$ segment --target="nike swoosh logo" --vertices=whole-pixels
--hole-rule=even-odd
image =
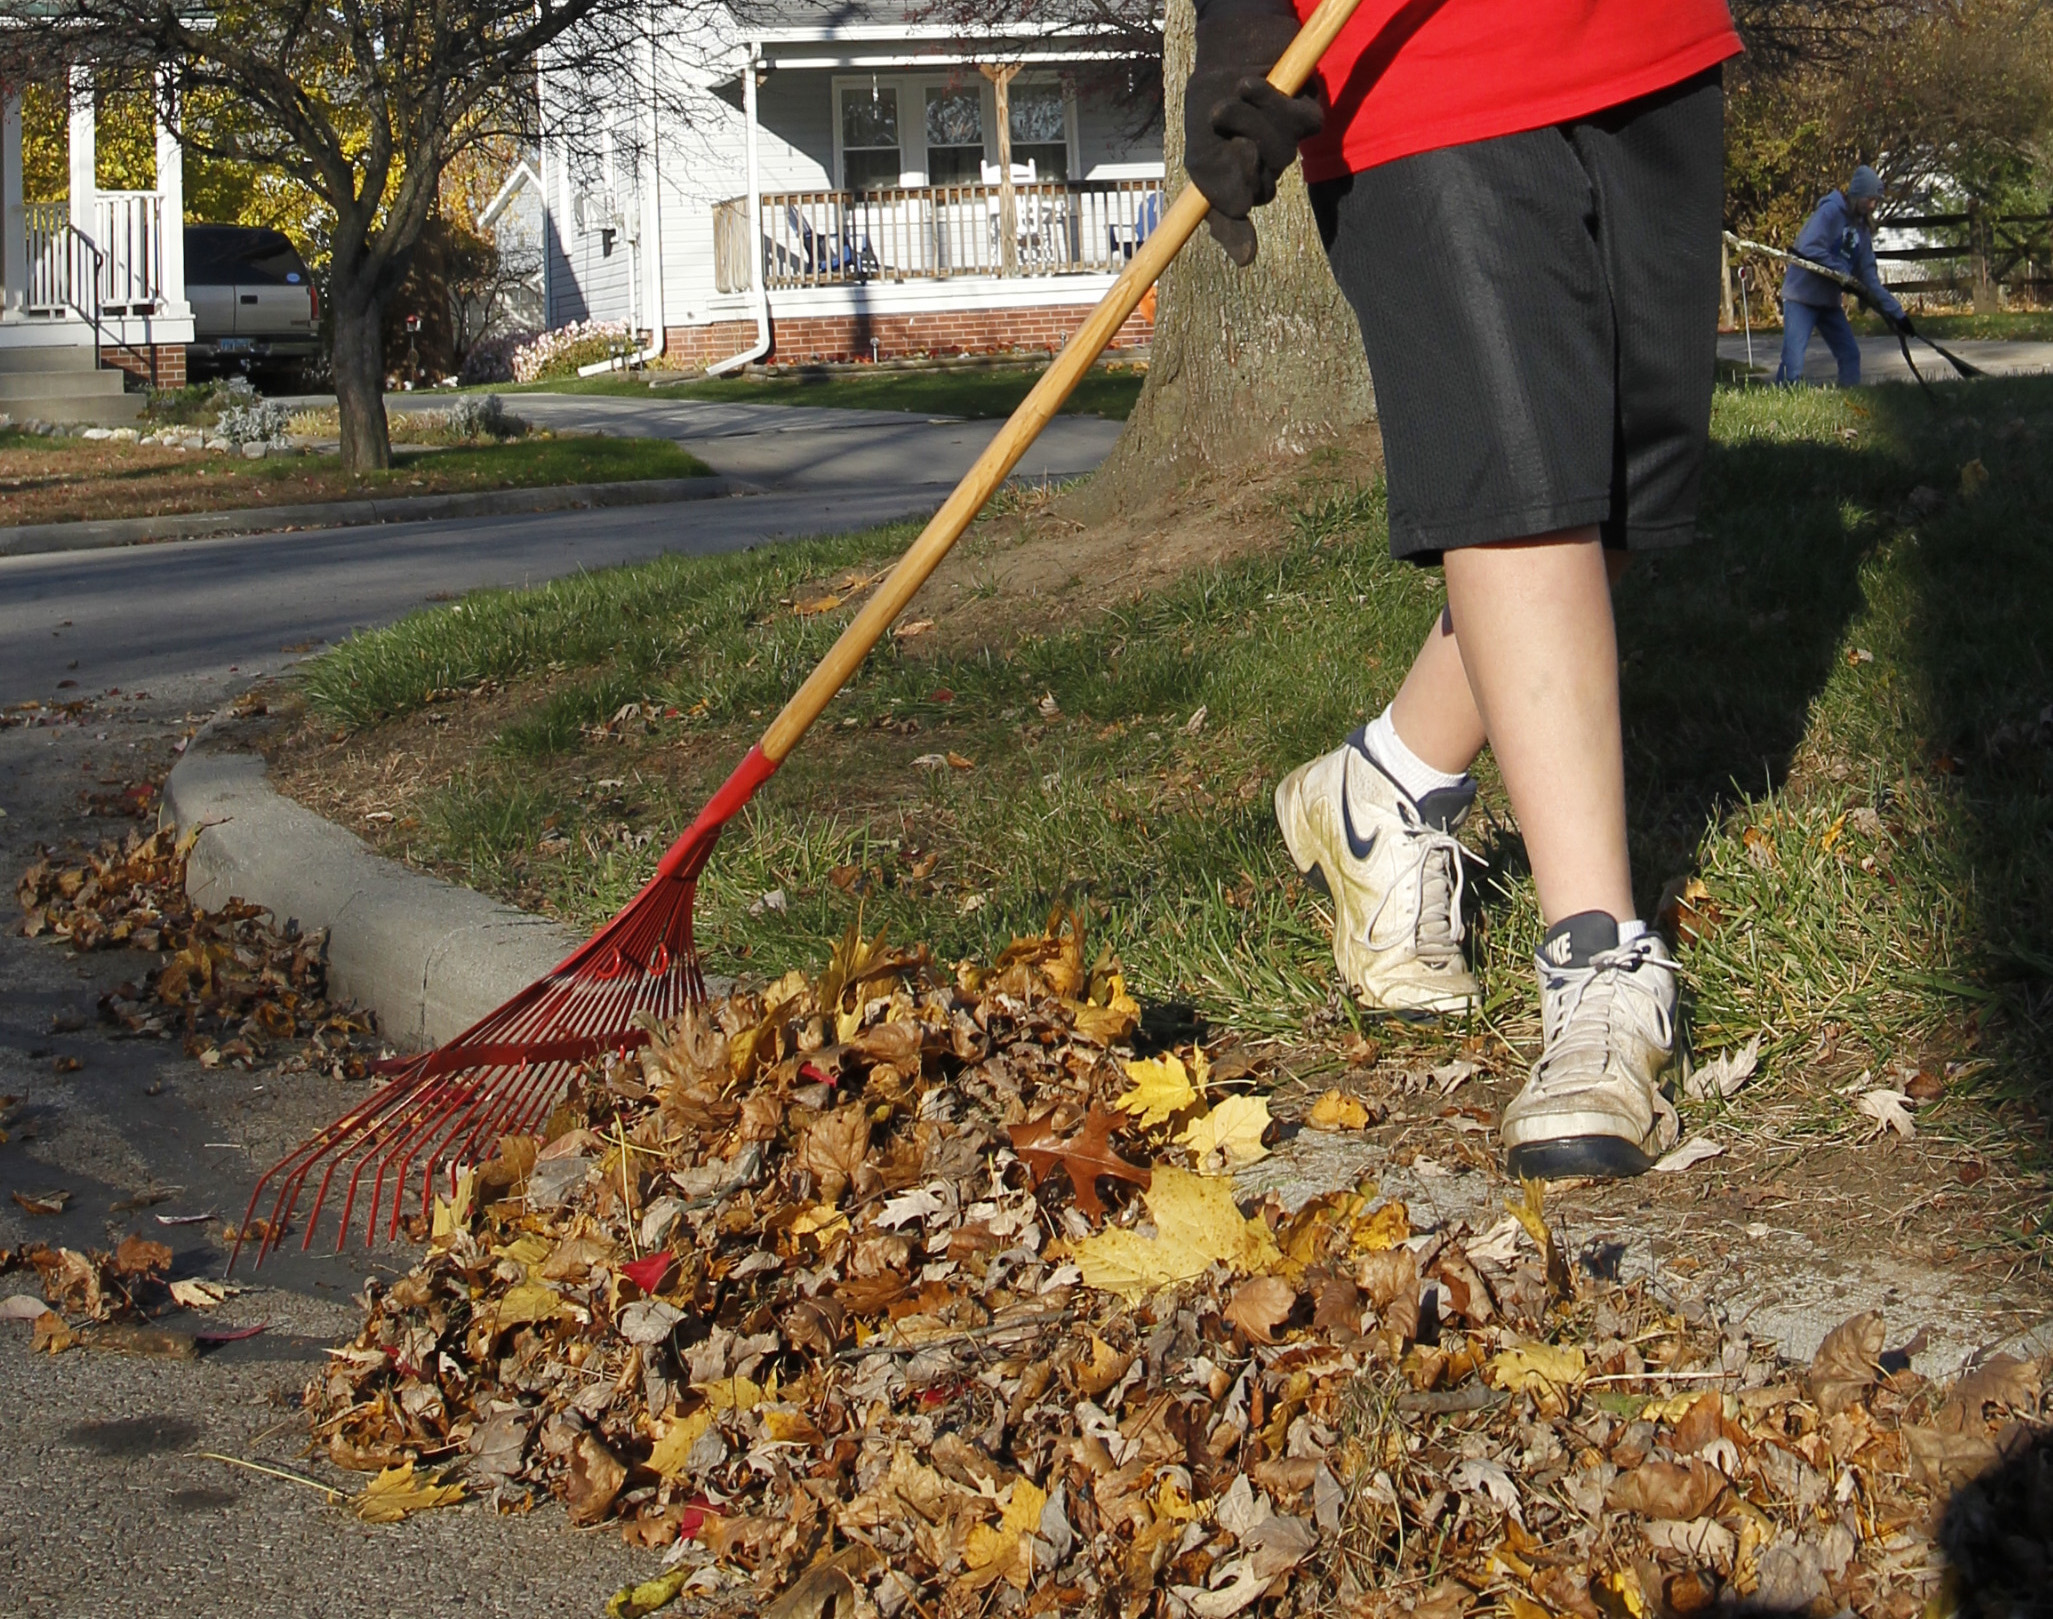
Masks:
[[[1371,834],[1366,840],[1360,836],[1353,821],[1346,786],[1346,774],[1343,766],[1341,792],[1344,833],[1352,856],[1359,861],[1367,861],[1371,856],[1381,833]]]

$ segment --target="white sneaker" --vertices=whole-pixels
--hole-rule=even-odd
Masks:
[[[1345,745],[1290,772],[1275,790],[1276,815],[1287,847],[1300,872],[1321,880],[1334,905],[1334,956],[1341,975],[1370,1008],[1399,1013],[1456,1014],[1480,1004],[1480,986],[1463,960],[1461,905],[1465,851],[1454,836],[1474,804],[1474,785],[1434,792],[1415,802],[1368,757],[1359,731]]]
[[[1661,1087],[1661,1075],[1674,1058],[1677,991],[1676,966],[1659,934],[1650,931],[1620,947],[1616,922],[1605,913],[1591,912],[1567,919],[1550,931],[1536,962],[1541,980],[1544,1048],[1525,1086],[1504,1112],[1501,1129],[1509,1172],[1544,1179],[1579,1177],[1616,1178],[1644,1173],[1675,1142],[1680,1130],[1676,1111]]]

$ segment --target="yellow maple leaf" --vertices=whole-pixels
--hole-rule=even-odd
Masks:
[[[413,1463],[409,1461],[399,1466],[382,1470],[352,1501],[352,1511],[362,1521],[373,1523],[392,1523],[418,1512],[459,1502],[465,1497],[462,1487],[456,1484],[442,1484],[432,1475],[417,1475]]]
[[[1074,1008],[1074,1026],[1079,1034],[1100,1044],[1108,1045],[1124,1039],[1132,1033],[1138,1022],[1140,1010],[1138,1002],[1127,992],[1122,975],[1112,972],[1106,978],[1103,1004],[1079,1003]]]
[[[979,1524],[973,1526],[966,1537],[963,1552],[965,1563],[972,1571],[993,1567],[995,1572],[1007,1572],[1020,1555],[1022,1536],[1037,1531],[1049,1496],[1029,1479],[1022,1477],[1014,1481],[998,1526]]]
[[[1168,1166],[1158,1166],[1142,1199],[1157,1231],[1152,1239],[1126,1229],[1111,1229],[1076,1242],[1071,1251],[1086,1284],[1136,1302],[1159,1289],[1195,1277],[1217,1261],[1243,1274],[1263,1274],[1278,1267],[1283,1259],[1265,1222],[1243,1216],[1235,1203],[1230,1179],[1202,1176]]]
[[[1124,1065],[1132,1087],[1115,1104],[1144,1126],[1164,1124],[1173,1115],[1199,1101],[1199,1092],[1181,1059],[1172,1051],[1159,1058],[1127,1061]]]
[[[1364,1130],[1369,1122],[1368,1111],[1362,1102],[1333,1088],[1324,1094],[1306,1115],[1305,1123],[1311,1128],[1325,1131]]]
[[[1256,1096],[1231,1096],[1189,1124],[1177,1140],[1205,1167],[1216,1153],[1228,1167],[1238,1168],[1268,1155],[1261,1138],[1272,1122],[1266,1101]]]
[[[1386,1251],[1407,1241],[1411,1234],[1406,1206],[1401,1202],[1393,1199],[1374,1210],[1367,1219],[1357,1225],[1352,1238],[1354,1248],[1368,1252]]]
[[[771,1393],[747,1377],[736,1376],[691,1385],[695,1391],[705,1396],[710,1409],[717,1411],[733,1410],[746,1412],[754,1409],[771,1397]]]
[[[447,1246],[459,1232],[468,1232],[471,1223],[477,1179],[475,1169],[465,1168],[457,1173],[453,1198],[444,1198],[438,1195],[434,1201],[431,1230],[431,1245],[438,1248]]]
[[[516,1325],[553,1321],[559,1318],[564,1308],[564,1302],[556,1289],[542,1282],[532,1280],[515,1284],[499,1299],[494,1319],[500,1331]]]
[[[1587,1372],[1587,1360],[1582,1350],[1573,1346],[1557,1346],[1540,1343],[1530,1343],[1505,1350],[1492,1357],[1486,1368],[1486,1381],[1509,1392],[1544,1392],[1569,1388],[1579,1383]]]
[[[669,1423],[653,1447],[648,1462],[649,1468],[665,1477],[675,1477],[684,1473],[689,1454],[712,1424],[713,1412],[710,1407],[704,1407],[687,1416]]]

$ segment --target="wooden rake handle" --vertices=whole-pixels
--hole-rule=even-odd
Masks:
[[[1128,265],[891,572],[764,733],[758,747],[772,764],[781,763],[870,652],[964,532],[1207,215],[1210,204],[1196,186],[1188,185],[1160,223],[1140,244]],[[1324,0],[1268,75],[1268,81],[1286,94],[1296,94],[1362,0]]]

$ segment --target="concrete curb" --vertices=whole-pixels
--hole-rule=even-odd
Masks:
[[[402,1050],[422,1050],[447,1041],[548,971],[585,940],[583,934],[382,858],[359,839],[271,789],[261,756],[207,743],[204,729],[168,776],[161,814],[184,835],[199,830],[188,858],[187,891],[202,906],[219,907],[232,897],[269,908],[279,922],[294,921],[304,930],[328,929],[328,977],[332,992],[374,1012],[385,1037]]]
[[[756,486],[720,475],[511,489],[387,499],[364,499],[127,519],[47,523],[0,528],[0,557],[107,548],[216,536],[469,517],[525,514],[564,510],[691,501],[757,493]]]

